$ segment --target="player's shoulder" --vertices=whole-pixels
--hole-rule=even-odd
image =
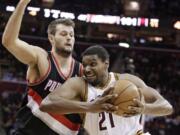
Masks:
[[[48,55],[48,51],[47,51],[41,47],[37,46],[32,46],[34,47],[34,51],[38,52],[36,53],[42,56],[43,55],[47,56]]]
[[[118,80],[131,80],[138,79],[140,78],[135,75],[128,73],[119,73],[111,72],[111,74],[113,74],[117,81]]]
[[[76,76],[77,77],[72,77],[67,80],[69,82],[76,84],[81,84],[85,83],[85,81],[84,77],[80,77]]]
[[[86,83],[84,79],[82,78],[84,77],[71,77],[73,78],[69,78],[69,79],[65,81],[64,85],[68,87],[70,87],[80,92],[82,92],[82,90],[86,87]]]
[[[124,79],[131,76],[131,74],[127,73],[120,73],[114,72],[110,72],[110,74],[115,76],[115,78],[122,79]]]
[[[128,79],[136,77],[135,75],[127,73],[117,73],[117,75],[118,75],[120,79]]]

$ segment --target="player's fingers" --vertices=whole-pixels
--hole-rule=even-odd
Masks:
[[[106,89],[102,95],[102,97],[112,93],[112,91],[114,88],[115,87],[111,86],[110,87]]]
[[[101,101],[104,102],[110,101],[110,99],[114,99],[114,98],[118,97],[118,94],[110,94],[112,95],[107,95],[103,97],[102,97]]]
[[[110,108],[114,105],[108,104],[103,104],[102,107],[102,109],[106,111],[110,109],[108,108]]]
[[[141,114],[140,113],[142,112],[142,108],[140,107],[129,106],[128,109],[131,113]]]
[[[103,104],[102,107],[103,111],[109,112],[113,112],[118,110],[118,106],[115,106],[111,104],[106,103],[108,104]]]
[[[106,112],[111,113],[118,111],[118,106],[113,106],[106,111]]]
[[[139,114],[135,113],[127,113],[127,112],[123,114],[123,117],[131,117]]]
[[[140,100],[135,98],[134,100],[133,98],[133,101],[135,104],[136,105],[139,107],[143,107],[143,104]]]

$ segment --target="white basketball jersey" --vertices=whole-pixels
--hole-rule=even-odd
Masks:
[[[140,118],[140,115],[127,118],[115,115],[115,114],[103,112],[101,113],[86,113],[84,124],[84,126],[90,134],[91,135],[141,135],[138,133],[142,132],[142,126],[139,122]],[[102,89],[96,88],[89,84],[88,85],[87,102],[91,102],[93,100],[97,97],[103,94],[104,90],[105,89]],[[110,78],[111,78],[106,88],[110,86],[112,83],[116,81],[114,73],[110,73]]]

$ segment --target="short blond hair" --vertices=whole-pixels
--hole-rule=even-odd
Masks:
[[[71,27],[75,28],[75,24],[74,21],[70,20],[72,19],[60,18],[62,19],[57,19],[53,21],[48,25],[48,29],[47,32],[48,34],[52,34],[55,35],[56,31],[56,27],[58,24],[62,24],[68,26],[73,26]]]

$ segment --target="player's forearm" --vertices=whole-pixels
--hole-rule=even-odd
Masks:
[[[6,46],[10,44],[13,44],[18,37],[20,29],[23,16],[24,12],[26,7],[29,2],[28,0],[21,0],[18,4],[15,10],[12,14],[6,26],[5,31],[4,31],[2,40],[3,44],[4,45]]]
[[[68,100],[66,99],[60,98],[57,100],[51,100],[47,98],[44,100],[43,100],[40,106],[40,110],[45,112],[54,113],[62,114],[77,113],[82,113],[89,112],[90,103],[85,102],[81,102],[72,100]]]
[[[157,100],[159,101],[155,101],[154,103],[146,103],[145,105],[144,114],[156,116],[162,116],[169,115],[173,113],[173,109],[172,104],[171,106],[167,100]]]

